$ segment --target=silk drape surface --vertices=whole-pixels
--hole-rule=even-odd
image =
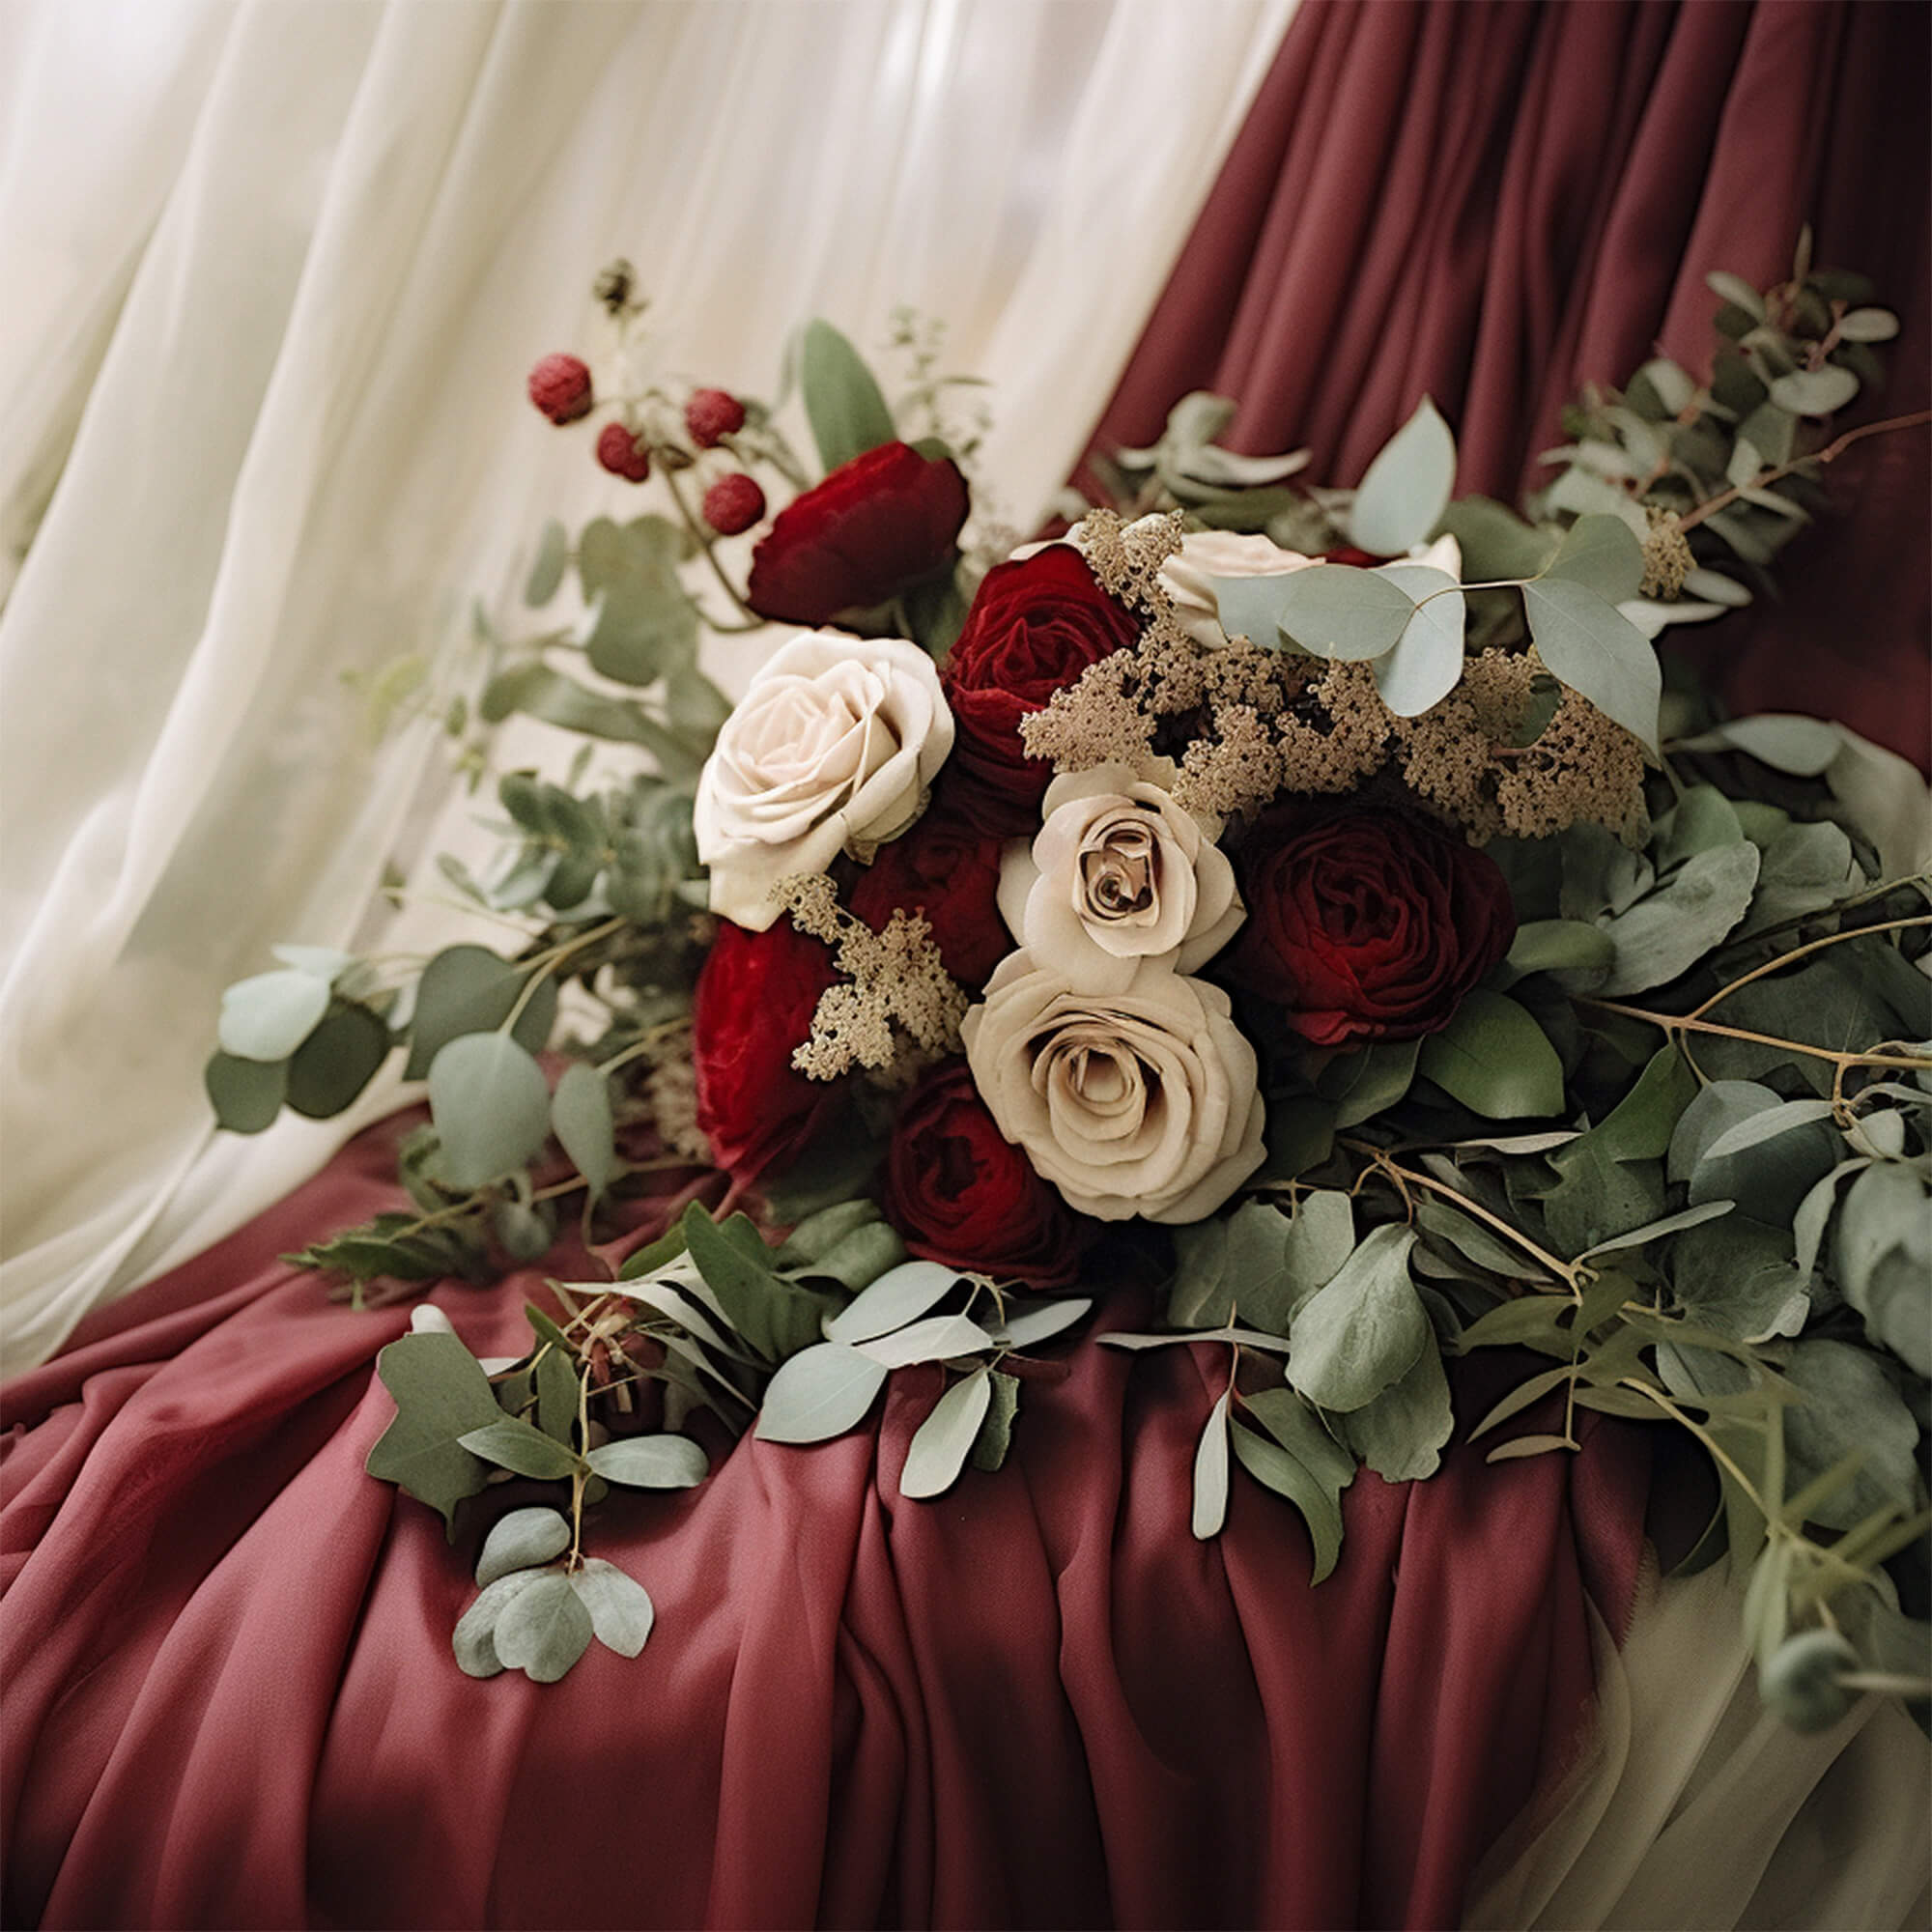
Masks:
[[[1459,488],[1512,499],[1540,481],[1537,454],[1563,441],[1559,410],[1585,383],[1617,384],[1660,350],[1700,375],[1710,366],[1713,269],[1766,286],[1788,274],[1802,226],[1813,225],[1817,261],[1864,272],[1902,321],[1883,396],[1860,400],[1857,421],[1924,411],[1932,388],[1932,127],[1923,105],[1932,60],[1932,9],[1875,0],[1462,0],[1451,6],[1421,0],[1311,0],[1282,49],[1099,427],[1099,445],[1147,443],[1175,397],[1198,385],[1239,399],[1230,442],[1251,451],[1309,446],[1311,476],[1349,485],[1427,393],[1459,432]],[[1668,639],[1706,662],[1741,709],[1820,711],[1925,766],[1932,755],[1932,574],[1925,569],[1932,440],[1923,427],[1859,443],[1830,469],[1834,514],[1779,565],[1779,601]]]
[[[595,468],[587,436],[555,434],[522,400],[529,364],[566,346],[609,360],[589,278],[622,253],[653,299],[641,364],[651,374],[770,395],[793,327],[823,313],[876,355],[897,303],[948,322],[947,364],[989,379],[996,413],[979,459],[983,503],[1014,524],[1035,520],[1082,446],[1291,15],[1295,0],[1068,0],[1044,9],[1027,0],[6,0],[0,23],[0,810],[7,844],[0,885],[0,1358],[12,1369],[44,1357],[94,1302],[197,1252],[316,1169],[344,1130],[290,1121],[254,1141],[214,1143],[198,1074],[222,986],[269,967],[275,942],[431,951],[469,935],[431,864],[444,802],[459,831],[469,816],[428,704],[374,737],[367,691],[412,655],[443,699],[476,659],[471,604],[509,616],[542,521],[624,512],[626,486]],[[416,903],[398,921],[376,896],[385,861],[400,854]],[[504,747],[506,764],[569,759],[535,728]],[[771,642],[754,637],[716,668],[737,689]]]
[[[1137,1356],[1080,1341],[1065,1382],[1028,1384],[1009,1466],[925,1505],[899,1500],[895,1477],[937,1378],[901,1371],[874,1422],[811,1450],[745,1442],[690,1496],[607,1502],[585,1546],[634,1573],[655,1596],[658,1629],[635,1662],[595,1646],[560,1685],[464,1678],[448,1652],[483,1523],[524,1497],[494,1490],[449,1548],[439,1518],[360,1469],[392,1409],[369,1367],[409,1310],[353,1314],[275,1258],[295,1242],[399,1201],[391,1162],[405,1118],[369,1131],[310,1183],[195,1264],[99,1314],[60,1359],[11,1385],[0,1481],[0,1666],[7,1688],[0,1792],[7,1923],[145,1926],[1416,1925],[1455,1923],[1470,1869],[1532,1796],[1575,1762],[1589,1726],[1592,1601],[1620,1628],[1635,1588],[1652,1438],[1637,1425],[1602,1424],[1580,1456],[1492,1466],[1464,1447],[1425,1486],[1354,1479],[1342,1567],[1312,1591],[1308,1539],[1286,1503],[1240,1481],[1221,1539],[1189,1534],[1192,1447],[1227,1369],[1208,1349]],[[484,1292],[444,1284],[433,1296],[479,1354],[517,1350],[530,1271]],[[1151,1309],[1130,1294],[1097,1327],[1144,1325]],[[1464,1383],[1464,1422],[1486,1398]]]

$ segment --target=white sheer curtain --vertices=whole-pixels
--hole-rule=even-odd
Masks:
[[[5,833],[0,1003],[1,1316],[9,1369],[44,1357],[89,1307],[216,1238],[321,1163],[343,1130],[291,1122],[253,1142],[212,1141],[199,1077],[221,986],[267,964],[271,942],[346,943],[369,908],[384,860],[441,756],[427,724],[373,746],[343,678],[409,652],[460,650],[470,597],[505,598],[544,516],[582,517],[621,490],[521,401],[526,365],[590,331],[589,273],[621,252],[655,295],[656,351],[668,365],[726,386],[769,387],[788,327],[820,312],[872,343],[898,301],[949,319],[953,360],[995,381],[984,480],[1012,522],[1037,515],[1097,415],[1294,7],[1291,0],[0,0],[0,804]]]

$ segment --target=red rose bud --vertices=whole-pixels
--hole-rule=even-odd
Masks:
[[[843,1084],[810,1080],[791,1065],[792,1051],[807,1039],[819,996],[836,979],[830,948],[782,920],[756,934],[724,922],[697,980],[693,1010],[693,1049],[697,1121],[718,1165],[745,1183],[784,1165],[805,1150],[841,1102]]]
[[[590,369],[578,357],[565,354],[553,354],[542,358],[530,371],[527,384],[529,397],[534,406],[554,424],[561,426],[581,417],[591,410],[594,401]]]
[[[730,536],[739,534],[754,526],[765,514],[765,498],[761,487],[745,472],[731,472],[710,485],[702,499],[702,515],[709,526],[721,535]]]
[[[841,612],[871,608],[950,564],[969,505],[965,479],[952,460],[930,461],[903,442],[892,442],[869,450],[841,466],[783,509],[754,550],[747,602],[760,616],[815,627],[825,625]]]
[[[716,447],[722,438],[742,429],[747,418],[744,405],[728,392],[716,388],[703,388],[694,392],[687,402],[685,412],[686,428],[695,444],[700,448]]]
[[[621,423],[611,422],[601,432],[596,449],[597,460],[604,469],[634,483],[642,484],[650,474],[650,455],[648,443]]]
[[[1229,978],[1283,1007],[1289,1027],[1319,1046],[1420,1037],[1446,1026],[1463,997],[1508,952],[1518,923],[1506,881],[1494,862],[1427,817],[1383,807],[1283,808],[1260,820],[1241,847],[1238,864],[1249,918],[1228,958]]]
[[[1082,554],[1069,545],[1054,544],[1023,560],[999,565],[982,582],[941,680],[955,722],[955,744],[945,777],[948,804],[988,836],[1010,837],[1037,830],[1038,805],[1054,772],[1049,761],[1028,757],[1019,727],[1023,718],[1042,710],[1056,692],[1075,682],[1091,665],[1136,640],[1136,620],[1101,588]]]
[[[1045,1289],[1062,1289],[1075,1283],[1082,1254],[1096,1231],[1095,1224],[1066,1207],[1057,1189],[1040,1178],[1023,1152],[1004,1138],[980,1096],[964,1061],[952,1060],[929,1071],[900,1109],[890,1149],[882,1207],[913,1255]]]
[[[884,930],[895,909],[924,914],[948,973],[969,987],[979,988],[1014,945],[999,911],[997,900],[1002,840],[982,836],[967,823],[937,810],[928,811],[909,833],[884,845],[849,894],[851,911],[875,930]]]

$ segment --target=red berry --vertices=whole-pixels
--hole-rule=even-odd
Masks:
[[[620,422],[611,422],[602,430],[596,448],[597,461],[604,469],[634,483],[644,483],[650,473],[650,455],[648,443]]]
[[[765,514],[765,497],[759,485],[749,475],[742,472],[731,472],[710,485],[702,498],[702,515],[713,529],[723,535],[735,535],[753,527]]]
[[[594,403],[590,369],[578,357],[565,354],[553,354],[542,358],[530,371],[527,384],[530,400],[538,410],[555,425],[565,425],[588,412]]]
[[[686,427],[695,443],[701,448],[715,447],[723,437],[742,429],[746,420],[746,410],[741,402],[726,391],[715,388],[696,390],[688,401],[685,412]]]

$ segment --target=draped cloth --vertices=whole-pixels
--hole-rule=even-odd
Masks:
[[[1427,393],[1459,434],[1459,488],[1513,500],[1544,479],[1535,458],[1562,441],[1560,410],[1586,383],[1618,384],[1656,352],[1707,374],[1716,303],[1704,276],[1725,269],[1763,288],[1788,275],[1802,226],[1813,225],[1816,261],[1864,272],[1902,319],[1883,396],[1860,401],[1857,420],[1911,414],[1932,400],[1932,128],[1922,105],[1932,56],[1932,9],[1865,0],[1591,0],[1590,4],[1311,0],[1286,42],[1095,434],[1100,447],[1151,441],[1171,402],[1193,386],[1239,399],[1229,442],[1249,451],[1309,446],[1309,476],[1349,485]],[[1820,711],[1925,766],[1932,755],[1932,579],[1924,565],[1932,439],[1923,427],[1858,443],[1829,470],[1834,516],[1785,554],[1776,605],[1667,637],[1709,663],[1740,708]]]
[[[392,1410],[369,1361],[408,1321],[407,1308],[353,1314],[275,1257],[315,1232],[400,1203],[392,1157],[407,1117],[367,1132],[312,1182],[201,1260],[97,1315],[62,1358],[12,1385],[0,1492],[6,1720],[0,1762],[7,1923],[120,1926],[1448,1925],[1472,1866],[1532,1796],[1575,1762],[1589,1718],[1592,1600],[1620,1627],[1635,1586],[1651,1436],[1595,1417],[1582,1454],[1490,1467],[1466,1446],[1427,1485],[1351,1484],[1342,1566],[1312,1591],[1308,1536],[1281,1499],[1241,1481],[1220,1539],[1188,1533],[1193,1443],[1228,1374],[1224,1350],[1180,1349],[1149,1358],[1079,1342],[1065,1381],[1027,1383],[1009,1465],[923,1505],[896,1496],[909,1436],[939,1392],[936,1370],[895,1376],[878,1420],[810,1450],[746,1441],[690,1496],[623,1495],[593,1511],[585,1548],[633,1573],[655,1597],[658,1627],[636,1662],[596,1647],[556,1686],[463,1677],[448,1650],[484,1522],[531,1495],[492,1490],[448,1548],[438,1517],[360,1469]],[[433,1295],[479,1354],[516,1352],[534,1272],[481,1292],[447,1283]],[[1129,1295],[1097,1327],[1144,1326],[1151,1310]],[[1465,1425],[1493,1391],[1460,1389]]]

